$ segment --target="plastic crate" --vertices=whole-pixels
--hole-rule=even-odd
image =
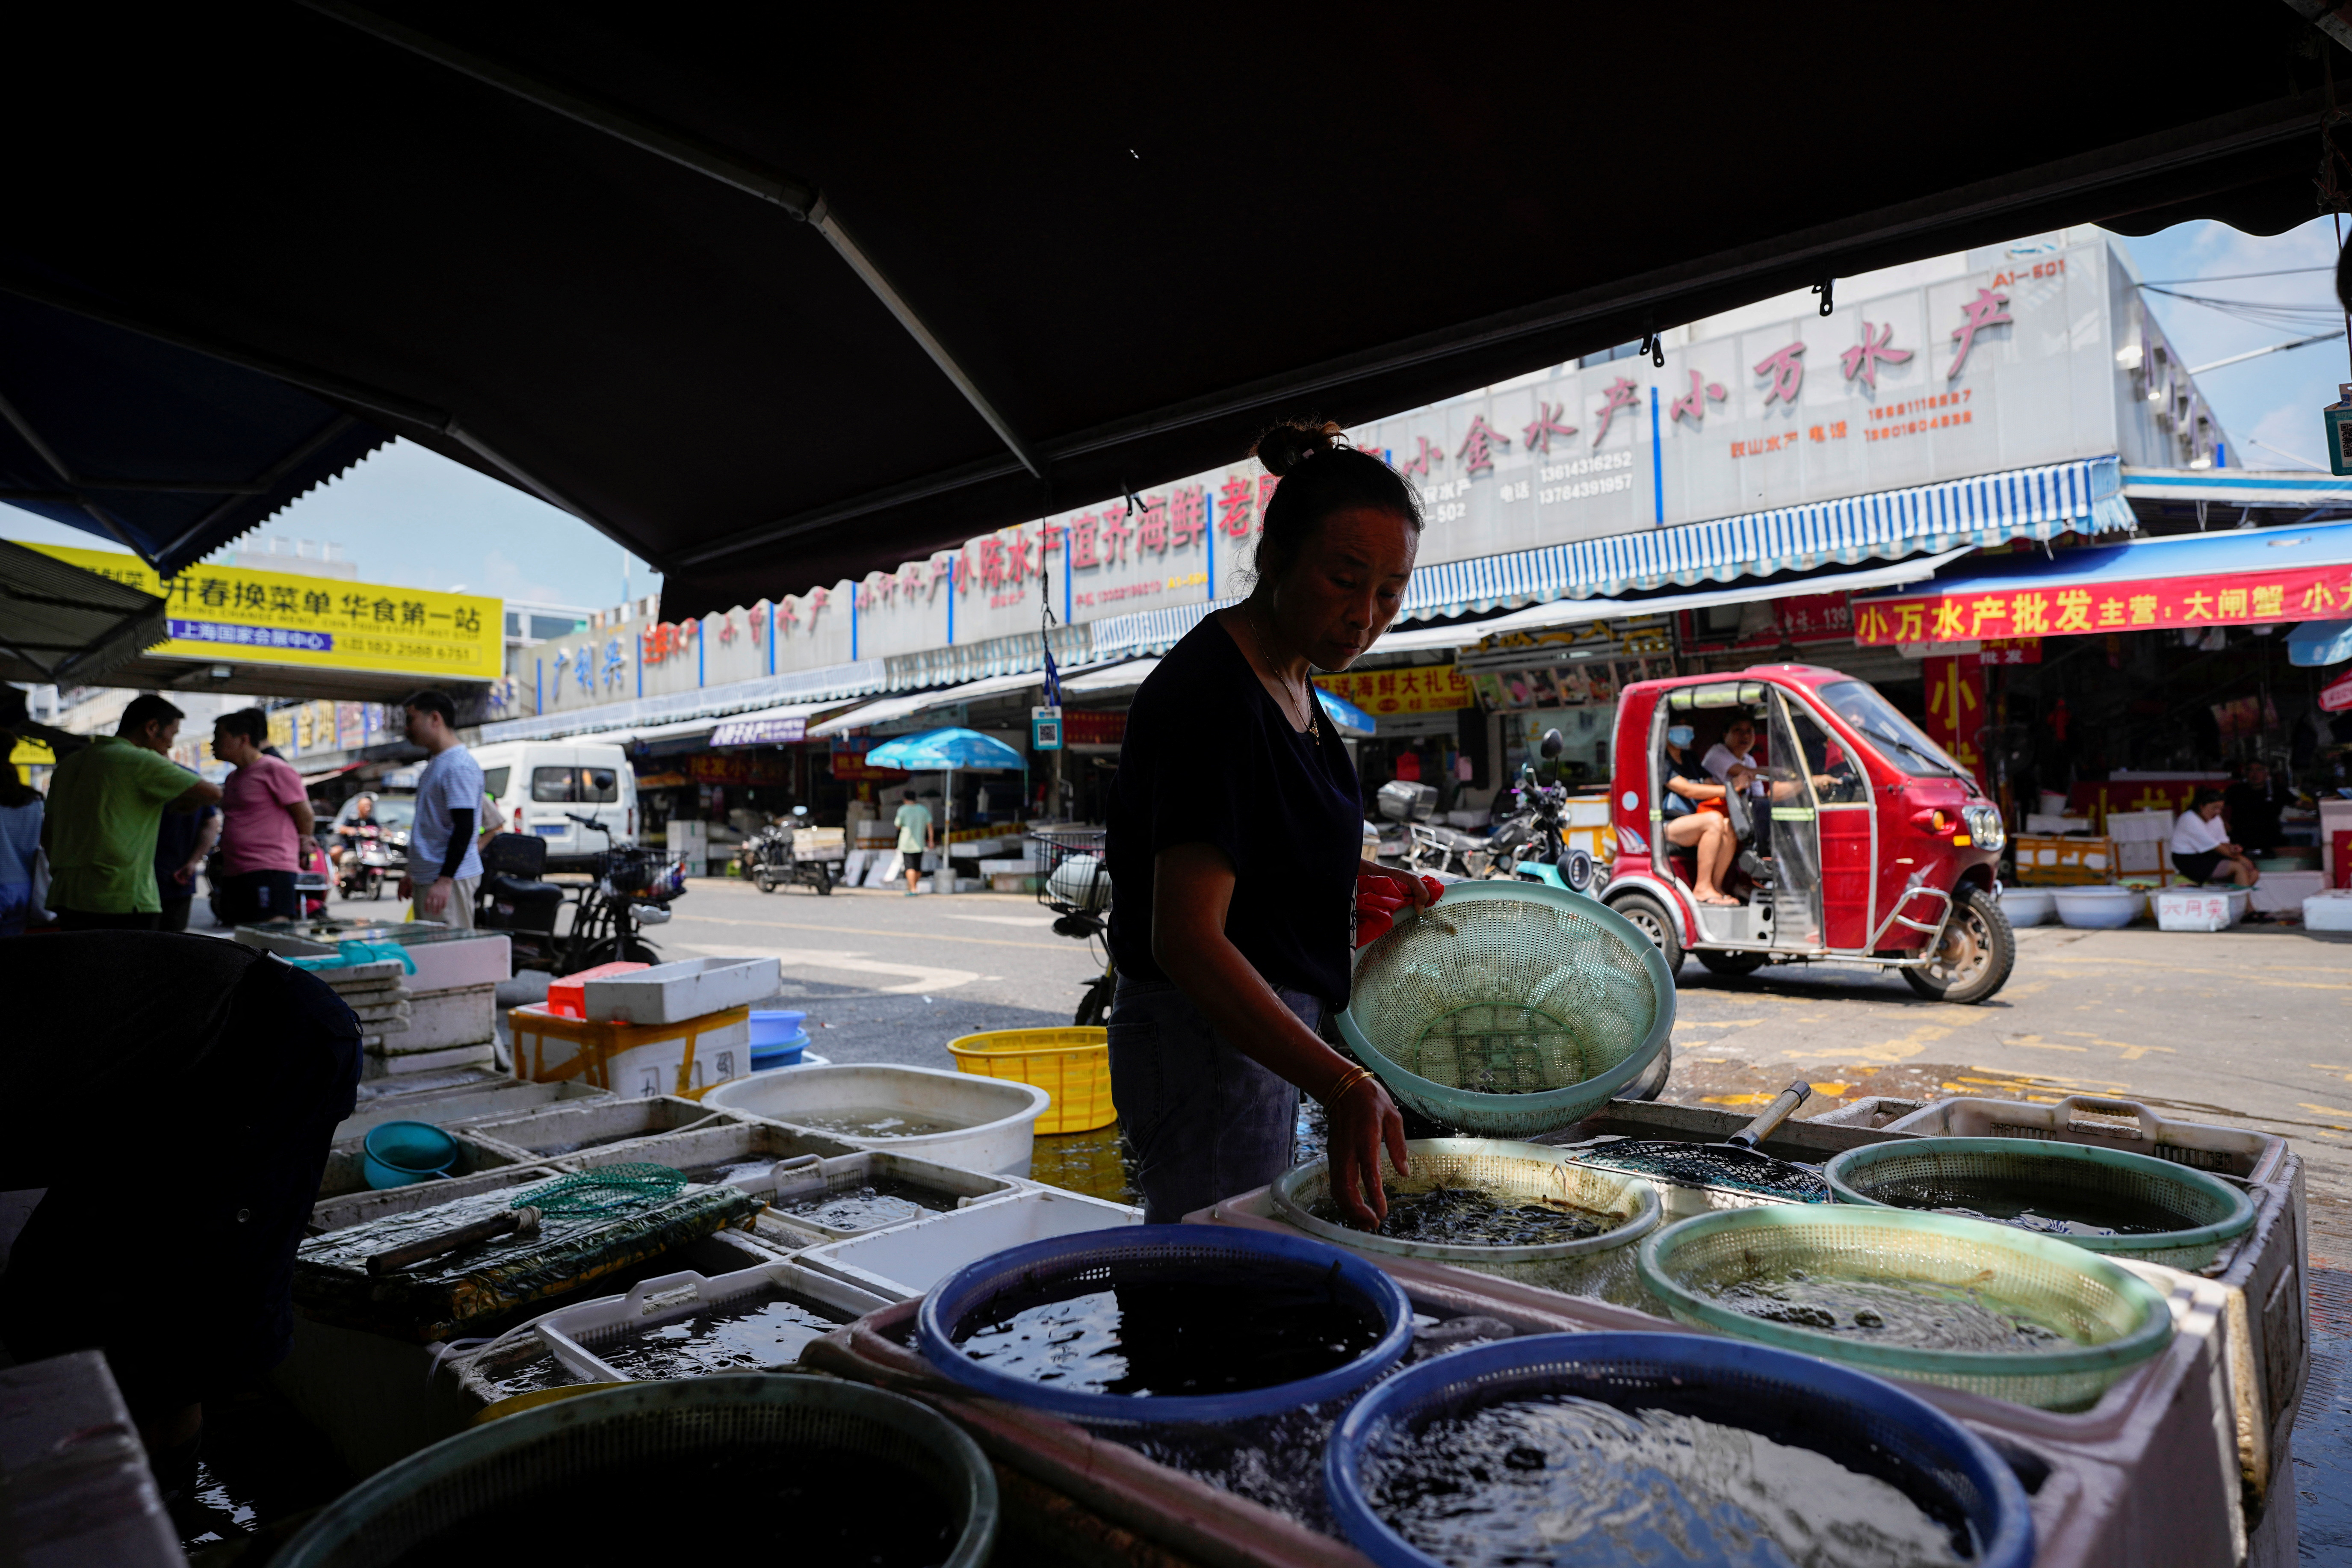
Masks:
[[[1106,1028],[1076,1027],[997,1030],[950,1039],[947,1047],[961,1071],[980,1076],[1011,1079],[1045,1089],[1053,1099],[1034,1127],[1035,1136],[1088,1131],[1110,1126],[1118,1118],[1112,1097]]]
[[[888,1300],[914,1300],[967,1263],[1024,1243],[1079,1232],[1142,1223],[1142,1210],[1056,1189],[1034,1187],[1017,1194],[813,1248],[798,1256],[805,1266],[844,1279]]]
[[[306,1234],[322,1234],[485,1193],[514,1188],[549,1179],[561,1173],[555,1166],[541,1164],[514,1164],[482,1170],[467,1175],[383,1190],[364,1190],[320,1199],[312,1205]]]
[[[1013,1178],[982,1173],[885,1151],[864,1151],[821,1159],[796,1170],[778,1170],[767,1184],[750,1186],[771,1205],[757,1218],[753,1235],[763,1243],[791,1252],[920,1221],[918,1215],[857,1227],[844,1227],[785,1211],[781,1205],[794,1200],[851,1190],[884,1179],[919,1188],[940,1203],[935,1213],[949,1212],[1034,1190],[1034,1184]]]
[[[2201,1170],[2258,1183],[2278,1179],[2291,1155],[2285,1139],[2250,1130],[2167,1119],[2137,1101],[2075,1094],[2049,1104],[1968,1097],[1933,1101],[1884,1126],[1885,1131],[1927,1137],[2024,1137],[2096,1145],[2161,1157]]]
[[[677,1131],[688,1126],[739,1121],[743,1119],[681,1097],[657,1096],[632,1100],[604,1099],[589,1103],[554,1103],[521,1115],[473,1123],[469,1129],[475,1135],[523,1152],[531,1159],[544,1161],[622,1145],[633,1145],[641,1140]],[[649,1157],[632,1152],[631,1159]]]
[[[786,1261],[763,1263],[712,1278],[688,1270],[640,1281],[625,1293],[560,1309],[533,1321],[532,1334],[581,1382],[625,1382],[632,1379],[598,1354],[665,1325],[758,1292],[783,1289],[838,1315],[834,1321],[845,1324],[889,1303],[846,1281]]]
[[[363,1146],[365,1131],[331,1145],[322,1172],[318,1197],[324,1200],[372,1191],[365,1176]],[[468,1130],[452,1130],[450,1134],[459,1148],[457,1157],[445,1174],[455,1177],[468,1176],[503,1167],[533,1163],[528,1153]],[[427,1190],[437,1190],[444,1184],[438,1182],[417,1184]]]

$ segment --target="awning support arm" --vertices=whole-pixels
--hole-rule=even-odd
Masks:
[[[495,63],[344,0],[300,0],[309,9],[479,82],[772,205],[815,226],[1032,476],[1043,478],[1044,464],[868,255],[852,239],[818,192],[804,182],[765,169],[690,134]]]

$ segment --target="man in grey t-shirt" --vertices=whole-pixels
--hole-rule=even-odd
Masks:
[[[416,693],[404,703],[407,738],[432,754],[418,785],[409,839],[409,870],[416,920],[472,928],[477,890],[482,872],[475,829],[484,795],[484,779],[479,766],[456,737],[454,703],[444,692],[429,689]]]

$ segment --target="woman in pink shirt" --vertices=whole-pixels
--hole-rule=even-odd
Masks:
[[[314,816],[299,773],[282,759],[264,753],[268,720],[259,709],[225,714],[215,721],[213,754],[235,767],[224,786],[220,913],[230,925],[296,919],[299,913],[295,886],[301,839],[314,830]]]

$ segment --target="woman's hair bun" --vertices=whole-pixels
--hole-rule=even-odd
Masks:
[[[1277,477],[1286,476],[1311,458],[1329,452],[1342,446],[1342,426],[1331,422],[1313,423],[1298,420],[1278,423],[1261,435],[1252,452],[1270,473]]]

